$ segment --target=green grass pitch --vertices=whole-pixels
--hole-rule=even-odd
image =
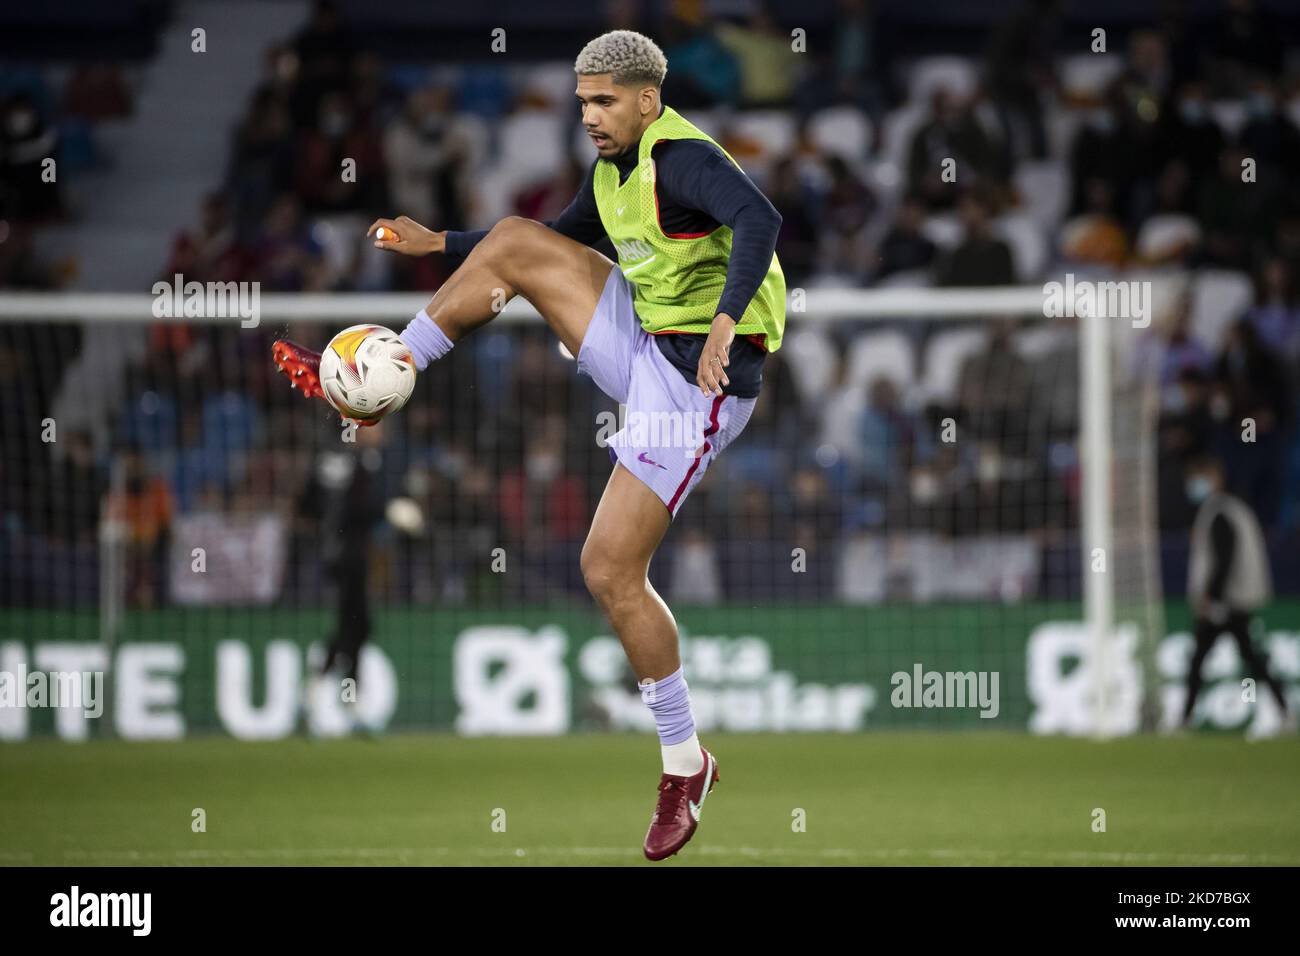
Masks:
[[[630,865],[648,865],[639,850],[657,792],[658,751],[652,736],[597,735],[528,739],[464,739],[446,735],[395,735],[376,739],[250,743],[215,737],[163,744],[104,741],[79,745],[53,741],[0,744],[0,865]],[[1300,865],[1300,745],[1294,737],[1251,743],[1232,737],[1135,738],[1104,742],[990,733],[899,734],[705,735],[722,771],[693,842],[665,865],[970,865]],[[206,813],[206,832],[192,832],[194,809]],[[1097,808],[1105,811],[1105,833],[1092,829]]]

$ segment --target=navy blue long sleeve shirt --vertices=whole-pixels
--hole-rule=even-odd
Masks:
[[[712,143],[702,140],[667,140],[655,145],[656,189],[661,227],[665,233],[707,233],[724,224],[734,230],[725,286],[714,314],[725,313],[738,322],[764,279],[774,254],[781,216],[755,184]],[[589,246],[607,238],[598,210],[593,185],[595,165],[593,161],[576,196],[557,218],[544,223],[563,235]],[[758,393],[765,350],[744,338],[733,342],[727,374],[731,383],[723,393],[754,398]],[[705,335],[679,333],[656,335],[656,341],[664,355],[694,384]],[[447,232],[446,254],[458,257],[466,256],[489,230]],[[613,160],[620,172],[620,182],[624,182],[638,164],[639,142]]]

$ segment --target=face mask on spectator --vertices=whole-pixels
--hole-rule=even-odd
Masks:
[[[327,137],[334,138],[341,137],[347,130],[350,124],[350,118],[348,114],[343,112],[332,112],[327,114],[322,118],[321,127],[322,131]]]
[[[931,473],[927,471],[920,471],[913,474],[910,482],[912,498],[921,503],[928,503],[934,501],[939,495],[939,486],[937,478]]]
[[[1187,496],[1190,501],[1198,504],[1206,500],[1212,491],[1210,479],[1202,475],[1192,475],[1187,478],[1185,487]]]
[[[526,473],[530,481],[545,483],[556,477],[560,470],[561,462],[558,455],[547,453],[529,455],[526,462]]]
[[[1103,109],[1094,111],[1089,118],[1089,123],[1092,129],[1101,134],[1108,134],[1114,131],[1116,124],[1114,115],[1112,111]]]
[[[1254,93],[1247,97],[1247,108],[1249,113],[1254,117],[1261,118],[1269,116],[1273,110],[1272,98],[1268,94],[1260,93]]]
[[[10,112],[7,118],[7,127],[10,133],[17,137],[25,136],[32,131],[36,123],[36,114],[30,110],[22,109]]]

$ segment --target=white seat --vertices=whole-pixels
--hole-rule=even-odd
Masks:
[[[1023,211],[1029,216],[1046,232],[1051,233],[1060,225],[1065,213],[1069,197],[1069,175],[1065,164],[1057,160],[1022,162],[1014,174],[1014,184],[1021,197]]]
[[[1226,137],[1236,137],[1247,121],[1247,114],[1245,104],[1238,100],[1216,100],[1210,104],[1210,114]]]
[[[1201,233],[1200,227],[1194,219],[1184,214],[1160,214],[1152,216],[1145,221],[1138,235],[1136,244],[1138,255],[1145,260],[1153,262],[1166,259],[1180,249],[1199,240]]]
[[[542,64],[528,68],[522,79],[522,87],[532,94],[543,96],[566,116],[575,115],[577,103],[575,75],[571,64],[560,62]]]
[[[1109,83],[1123,71],[1124,61],[1120,54],[1109,53],[1083,53],[1066,57],[1061,70],[1061,85],[1067,95],[1101,100]]]
[[[762,161],[768,161],[791,152],[796,139],[796,127],[794,117],[789,112],[772,110],[757,110],[738,113],[733,117],[730,127],[732,133],[755,141],[761,146]]]
[[[829,337],[822,329],[805,325],[788,336],[781,353],[788,361],[794,382],[803,403],[812,402],[830,386],[832,373],[836,366],[837,358]]]
[[[544,178],[558,171],[565,153],[565,142],[569,129],[568,122],[555,111],[527,110],[507,117],[500,123],[499,168],[512,174],[510,178],[522,183],[534,179]]]
[[[964,235],[964,231],[960,221],[955,214],[949,213],[929,216],[923,223],[921,227],[922,234],[942,250],[947,250],[955,247],[960,243]]]
[[[960,328],[937,332],[926,345],[921,381],[924,398],[929,401],[950,402],[955,399],[962,364],[967,357],[980,351],[986,344],[987,334],[984,329]]]
[[[920,58],[913,62],[908,70],[908,102],[928,105],[931,95],[938,89],[945,88],[960,97],[968,97],[974,93],[978,84],[977,70],[973,61],[969,58],[950,56],[930,56]]]
[[[1066,344],[1076,333],[1058,325],[1046,323],[1037,323],[1031,327],[1019,330],[1014,335],[1012,340],[1016,353],[1028,360],[1037,360],[1050,353],[1059,346]]]
[[[909,104],[890,112],[885,118],[882,131],[883,139],[883,161],[893,166],[900,181],[906,177],[908,151],[915,132],[925,121],[928,114],[928,107],[920,104]]]
[[[895,384],[901,396],[905,395],[913,383],[915,375],[915,350],[912,340],[902,332],[890,330],[877,332],[869,332],[856,338],[850,347],[847,359],[849,364],[848,383],[869,389],[872,383],[880,378],[886,378]]]
[[[1253,286],[1247,274],[1230,270],[1204,270],[1197,274],[1192,283],[1192,308],[1191,323],[1193,335],[1209,348],[1216,351],[1222,347],[1227,328],[1249,308],[1253,300]]]
[[[823,153],[838,155],[852,161],[861,159],[870,147],[871,139],[871,127],[861,110],[851,106],[840,106],[819,111],[811,117],[808,127],[809,137]]]
[[[992,233],[1007,243],[1011,250],[1016,276],[1020,282],[1033,282],[1039,278],[1046,264],[1048,256],[1047,243],[1037,223],[1026,214],[1012,214],[998,218],[992,224]]]

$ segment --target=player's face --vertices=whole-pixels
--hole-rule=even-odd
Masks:
[[[641,89],[614,84],[612,74],[578,75],[576,93],[581,110],[583,125],[602,159],[610,159],[622,153],[640,138],[647,118],[658,114],[656,92],[653,87]]]

